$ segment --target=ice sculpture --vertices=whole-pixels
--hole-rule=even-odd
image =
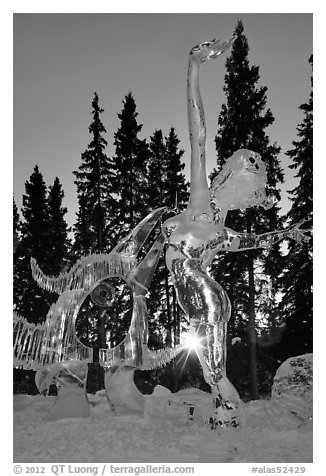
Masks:
[[[150,213],[126,238],[119,242],[111,253],[99,255],[95,254],[78,261],[69,272],[60,274],[57,278],[45,276],[32,258],[31,263],[33,275],[40,287],[60,294],[57,302],[51,306],[44,324],[35,326],[19,316],[14,316],[14,366],[29,369],[37,370],[35,381],[40,392],[44,394],[52,383],[56,383],[58,390],[56,402],[48,417],[48,421],[66,417],[83,417],[89,415],[89,411],[85,386],[87,377],[88,363],[92,361],[92,349],[82,344],[76,336],[75,323],[79,310],[89,294],[94,303],[100,307],[109,306],[114,298],[114,290],[106,279],[113,277],[121,277],[132,290],[133,304],[132,318],[128,333],[120,344],[110,349],[100,349],[100,364],[106,369],[106,381],[108,386],[120,386],[119,377],[123,382],[130,381],[134,368],[151,369],[164,365],[180,352],[182,346],[154,351],[148,349],[148,322],[146,306],[146,298],[147,288],[152,278],[164,245],[164,237],[157,225],[167,208],[162,207]],[[158,228],[153,244],[142,259],[140,255],[148,241],[151,233]],[[117,393],[111,388],[111,393]],[[125,369],[120,372],[121,366]],[[126,375],[129,369],[130,375]]]
[[[226,376],[226,343],[227,323],[230,317],[230,303],[227,295],[220,285],[208,275],[207,268],[219,252],[234,252],[257,248],[268,248],[285,237],[295,239],[299,241],[309,239],[300,228],[301,224],[284,231],[267,233],[262,235],[239,233],[225,227],[224,223],[228,211],[261,205],[267,209],[274,204],[267,199],[265,191],[266,169],[259,154],[245,149],[238,150],[228,159],[209,189],[207,181],[205,155],[206,133],[205,119],[199,86],[199,73],[201,65],[208,59],[215,59],[232,44],[233,39],[223,42],[215,39],[192,48],[189,57],[187,84],[188,123],[191,148],[191,168],[190,199],[186,210],[163,224],[164,233],[168,242],[166,250],[166,264],[173,278],[179,304],[189,318],[192,332],[201,342],[197,347],[197,354],[202,367],[205,380],[211,387],[213,402],[213,409],[210,421],[212,428],[218,427],[239,426],[240,399],[236,390]]]
[[[309,353],[289,358],[283,362],[277,370],[273,380],[272,393],[272,399],[277,399],[293,395],[303,400],[312,407],[313,397],[313,353]]]
[[[186,210],[164,222],[161,232],[160,223],[167,208],[162,207],[152,212],[108,254],[95,254],[81,259],[67,272],[55,277],[45,276],[35,261],[31,260],[33,275],[40,287],[60,294],[57,302],[51,306],[44,324],[35,326],[19,316],[14,316],[14,366],[37,371],[35,381],[40,392],[45,394],[52,383],[57,383],[58,391],[56,402],[48,417],[53,420],[65,417],[82,417],[90,415],[85,386],[88,366],[92,359],[92,349],[82,344],[76,336],[75,324],[78,313],[85,299],[90,296],[96,306],[109,308],[115,298],[115,288],[107,281],[113,277],[120,277],[132,289],[133,306],[131,323],[127,335],[119,345],[110,349],[100,349],[100,364],[105,368],[107,393],[114,401],[119,400],[119,393],[124,386],[128,387],[127,405],[141,411],[145,405],[133,382],[134,369],[151,369],[164,365],[184,349],[183,345],[156,351],[147,349],[148,323],[146,305],[146,294],[164,245],[166,245],[166,264],[172,276],[179,304],[189,318],[191,331],[199,343],[196,348],[206,381],[212,388],[213,408],[210,423],[212,428],[238,426],[240,402],[238,393],[226,376],[226,341],[227,325],[230,315],[230,303],[227,295],[220,285],[208,276],[207,268],[219,252],[233,252],[257,248],[268,248],[284,238],[292,238],[298,241],[309,239],[301,223],[286,230],[257,235],[236,232],[224,226],[227,211],[261,205],[267,208],[272,206],[265,193],[266,169],[259,154],[245,149],[238,150],[228,159],[209,189],[206,174],[205,152],[206,134],[204,113],[199,86],[199,67],[208,59],[215,59],[232,44],[232,39],[225,42],[213,40],[194,47],[190,52],[187,85],[188,119],[191,147],[191,176],[190,199]],[[150,241],[156,229],[154,244]]]

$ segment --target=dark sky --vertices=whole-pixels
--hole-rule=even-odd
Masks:
[[[91,103],[94,91],[98,92],[101,106],[105,109],[102,120],[107,130],[108,155],[114,155],[113,136],[119,125],[117,114],[121,112],[123,98],[131,89],[137,105],[138,120],[143,126],[140,138],[149,138],[156,129],[161,129],[166,136],[173,125],[181,141],[181,147],[185,150],[186,174],[189,179],[189,146],[186,107],[186,80],[188,51],[197,43],[216,37],[231,38],[238,18],[242,18],[250,49],[249,62],[260,66],[260,85],[268,88],[268,104],[276,120],[267,131],[272,142],[277,142],[282,148],[281,163],[286,173],[286,182],[282,189],[284,199],[288,190],[294,187],[293,174],[288,168],[289,161],[284,155],[296,138],[296,127],[304,118],[298,106],[309,99],[311,67],[307,61],[313,51],[313,15],[306,13],[238,13],[165,13],[142,14],[138,13],[68,14],[14,14],[14,41],[13,45],[14,83],[14,189],[16,203],[20,209],[25,180],[29,179],[35,165],[39,166],[47,185],[52,185],[56,175],[61,180],[65,194],[64,204],[68,207],[67,221],[73,225],[77,208],[76,189],[72,172],[81,164],[81,155],[90,140],[88,129],[91,119]],[[202,69],[201,86],[207,124],[207,173],[211,172],[216,163],[214,143],[218,115],[224,99],[222,88],[225,71],[225,56],[205,64]],[[285,211],[289,202],[283,199]]]

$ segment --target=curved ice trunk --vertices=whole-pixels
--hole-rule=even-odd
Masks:
[[[138,265],[137,256],[155,226],[168,208],[162,207],[153,211],[146,217],[122,240],[117,245],[109,254],[93,254],[87,257],[81,258],[68,272],[62,273],[57,277],[46,276],[42,271],[34,258],[31,258],[31,265],[33,277],[40,287],[51,292],[55,292],[59,294],[67,290],[78,289],[88,290],[96,283],[108,277],[115,276],[119,276],[126,277]]]

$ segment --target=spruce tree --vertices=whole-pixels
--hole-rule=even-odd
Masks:
[[[127,235],[149,212],[153,207],[148,207],[147,177],[147,163],[149,156],[149,149],[145,139],[140,139],[139,135],[143,126],[137,122],[138,113],[135,101],[130,91],[124,98],[122,112],[117,114],[120,121],[118,129],[114,136],[115,154],[113,158],[116,170],[114,183],[117,202],[113,226],[116,231],[116,242]],[[116,287],[119,298],[115,300],[113,314],[120,317],[110,322],[108,329],[110,333],[112,345],[119,343],[126,334],[130,326],[132,311],[131,290],[122,280]]]
[[[185,150],[179,149],[180,140],[175,132],[175,129],[172,127],[169,132],[169,136],[165,137],[166,155],[166,181],[164,199],[165,205],[172,209],[176,207],[181,212],[187,205],[189,197],[189,183],[187,183],[183,172],[185,167],[185,165],[182,159]]]
[[[29,181],[25,182],[25,193],[23,197],[21,236],[20,244],[16,253],[16,259],[14,267],[14,307],[16,312],[26,318],[29,322],[38,323],[44,321],[48,310],[50,306],[56,299],[56,294],[47,292],[41,289],[33,279],[30,264],[31,257],[35,258],[43,271],[47,274],[52,274],[51,261],[51,251],[48,245],[50,238],[49,218],[47,196],[47,188],[42,175],[37,165],[34,169]]]
[[[183,172],[185,165],[182,161],[184,150],[180,149],[179,148],[180,141],[175,132],[175,129],[172,127],[169,132],[169,136],[165,137],[166,153],[166,159],[165,198],[164,202],[170,209],[174,209],[176,213],[182,212],[187,206],[189,198],[189,183],[187,183]],[[175,290],[171,280],[167,278],[167,269],[166,272],[166,288],[170,290],[168,294],[171,299],[171,325],[173,326],[174,344],[178,344],[180,341],[180,327],[181,321],[185,319],[184,313],[178,305]],[[169,281],[169,288],[167,287]]]
[[[14,197],[13,199],[13,248],[14,256],[19,245],[20,233],[20,219],[18,209]]]
[[[156,130],[152,136],[149,146],[151,153],[148,165],[148,186],[149,204],[153,209],[164,205],[174,212],[179,212],[183,210],[187,204],[188,198],[188,188],[183,171],[185,166],[182,162],[182,158],[184,151],[179,149],[179,140],[174,128],[171,128],[168,136],[164,138],[161,130]],[[149,316],[155,316],[153,322],[150,318],[150,325],[153,336],[158,336],[162,334],[155,332],[157,328],[165,329],[166,334],[165,341],[160,339],[155,343],[158,345],[169,345],[179,343],[180,327],[180,316],[182,312],[177,304],[175,291],[167,271],[165,264],[164,256],[162,256],[152,282],[148,302]],[[155,344],[152,337],[151,343]]]
[[[166,342],[171,340],[171,330],[170,319],[171,311],[169,297],[169,291],[166,287],[166,271],[163,257],[161,257],[151,283],[150,288],[150,292],[147,304],[149,319],[149,346],[155,348],[159,348],[164,346]],[[164,140],[162,130],[155,130],[150,139],[149,145],[150,155],[147,166],[147,173],[148,185],[147,192],[149,205],[154,209],[164,206],[166,179],[166,146]],[[167,333],[167,339],[163,340],[163,336],[165,329]]]
[[[95,91],[92,103],[92,121],[89,127],[89,132],[91,136],[91,140],[86,149],[81,155],[82,162],[77,171],[73,172],[76,178],[77,193],[79,208],[77,214],[77,221],[74,227],[74,243],[73,247],[75,258],[90,254],[110,252],[115,243],[115,232],[113,224],[115,217],[117,204],[114,193],[115,173],[115,165],[112,159],[107,156],[105,152],[107,145],[104,135],[107,131],[101,119],[104,109],[100,107],[98,95]],[[105,330],[106,314],[103,309],[97,306],[88,297],[80,310],[76,323],[76,330],[84,344],[94,346],[94,360],[98,362],[98,348],[106,348],[106,334]],[[99,375],[101,383],[98,385],[103,386],[103,375]]]
[[[73,172],[76,178],[75,183],[77,187],[77,192],[79,208],[77,215],[77,222],[74,227],[74,239],[75,237],[74,249],[77,256],[98,252],[99,253],[109,250],[112,246],[114,239],[111,226],[116,207],[116,204],[113,193],[115,169],[114,162],[106,155],[105,150],[107,146],[107,142],[103,136],[106,130],[101,120],[101,115],[104,111],[99,104],[99,96],[95,91],[92,103],[92,115],[93,119],[89,127],[89,132],[91,135],[91,141],[86,149],[81,155],[82,163],[77,171]]]
[[[249,48],[242,21],[238,20],[234,34],[235,38],[230,56],[226,59],[226,70],[224,90],[226,99],[218,119],[218,129],[215,141],[218,156],[217,163],[219,171],[227,159],[237,150],[243,148],[249,149],[259,153],[265,162],[267,170],[267,194],[279,201],[281,195],[277,185],[283,181],[283,174],[280,167],[278,157],[280,149],[276,144],[271,145],[265,130],[274,120],[271,110],[266,108],[267,96],[267,87],[258,87],[259,75],[259,66],[249,66],[248,54]],[[232,313],[229,325],[230,330],[238,335],[237,329],[243,333],[245,320],[247,324],[247,333],[239,336],[249,341],[250,355],[250,392],[253,399],[258,398],[257,364],[256,357],[256,325],[255,318],[259,293],[255,276],[258,265],[269,273],[274,295],[278,291],[277,277],[281,271],[280,258],[280,250],[279,245],[274,247],[269,256],[262,250],[252,250],[245,252],[220,254],[213,267],[213,273],[216,280],[221,283],[228,293],[232,306]],[[266,212],[260,208],[229,212],[226,223],[227,226],[239,232],[260,233],[277,229],[280,225],[279,208],[275,206]],[[215,178],[216,169],[210,177]]]
[[[285,323],[285,330],[282,340],[282,350],[283,358],[312,352],[313,306],[313,295],[312,291],[313,279],[312,251],[312,240],[301,244],[289,242],[286,260],[286,270],[282,278],[284,289],[284,294],[280,306]],[[313,198],[313,93],[311,88],[309,101],[299,106],[304,116],[303,121],[297,127],[298,140],[292,142],[293,148],[286,153],[292,160],[291,169],[297,171],[295,176],[298,180],[298,185],[289,192],[292,204],[287,216],[289,225],[297,224],[302,220],[306,221],[303,228],[312,228],[313,210],[312,204]],[[311,55],[309,62],[312,68],[313,59]]]
[[[137,118],[138,114],[135,101],[130,91],[125,97],[122,110],[118,117],[120,120],[120,125],[118,130],[114,136],[115,155],[114,160],[116,167],[116,192],[118,195],[118,207],[117,220],[119,228],[119,235],[124,236],[136,226],[146,215],[150,209],[147,203],[147,189],[146,168],[149,155],[149,149],[146,140],[138,138],[143,126],[137,122]]]
[[[147,191],[151,205],[152,205],[153,209],[163,206],[165,199],[165,192],[164,188],[166,185],[166,147],[164,141],[162,130],[155,130],[153,134],[150,138],[149,148],[150,150],[150,154],[147,166],[147,174],[148,184]]]
[[[161,206],[165,206],[172,210],[177,210],[182,211],[187,205],[188,198],[189,194],[188,190],[189,184],[187,183],[183,172],[185,165],[182,161],[184,150],[179,149],[180,140],[172,126],[167,137],[163,138],[163,134],[161,130],[156,130],[150,138],[149,149],[150,147],[150,156],[148,162],[147,180],[148,184],[147,190],[149,204],[153,209]]]
[[[58,177],[56,177],[53,184],[49,189],[48,199],[49,229],[49,237],[48,246],[51,253],[49,259],[49,263],[51,267],[52,275],[58,275],[68,263],[70,242],[68,238],[68,228],[67,223],[65,220],[65,216],[67,212],[67,208],[62,205],[64,194],[61,183]]]

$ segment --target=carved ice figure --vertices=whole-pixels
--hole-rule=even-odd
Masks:
[[[14,317],[14,366],[37,370],[36,383],[40,393],[46,392],[52,382],[59,386],[56,402],[48,418],[55,419],[72,416],[88,416],[89,412],[85,385],[87,376],[88,363],[92,361],[92,349],[82,344],[76,336],[75,323],[80,308],[89,294],[96,305],[108,307],[114,298],[114,290],[107,280],[112,277],[122,278],[132,290],[133,310],[129,331],[121,343],[112,349],[100,349],[100,364],[105,368],[108,391],[114,401],[123,385],[128,383],[130,398],[126,400],[126,405],[143,407],[143,400],[135,396],[137,392],[132,380],[134,369],[152,369],[166,364],[183,349],[183,345],[170,349],[152,351],[147,348],[148,332],[146,293],[165,243],[166,245],[166,264],[171,273],[180,306],[189,317],[191,330],[200,342],[197,351],[206,382],[212,387],[213,411],[210,421],[211,426],[238,426],[240,400],[237,392],[226,376],[226,328],[230,315],[230,303],[227,295],[220,285],[208,276],[207,269],[217,253],[229,251],[233,252],[256,248],[268,248],[284,238],[292,238],[298,241],[309,239],[300,228],[301,223],[286,230],[258,235],[236,232],[224,226],[227,211],[260,205],[266,208],[272,205],[267,199],[265,192],[266,170],[259,154],[245,149],[238,150],[228,159],[209,190],[207,182],[205,152],[206,134],[204,113],[199,87],[199,68],[206,60],[216,58],[232,44],[233,40],[225,41],[213,40],[194,47],[190,52],[187,85],[188,119],[191,147],[191,182],[190,199],[186,210],[165,222],[156,240],[142,260],[139,253],[166,210],[164,207],[153,211],[125,238],[109,254],[93,255],[81,259],[67,272],[55,277],[45,276],[32,258],[31,262],[33,276],[41,287],[59,294],[58,301],[51,306],[44,324],[34,326],[18,315]]]
[[[299,241],[309,239],[300,228],[302,223],[285,231],[267,233],[262,235],[239,233],[225,227],[224,223],[228,211],[261,205],[267,209],[274,204],[267,199],[265,191],[266,175],[266,168],[258,153],[244,149],[238,150],[228,159],[209,189],[206,174],[206,159],[205,155],[206,135],[205,117],[199,87],[199,73],[201,65],[208,59],[215,59],[233,43],[233,39],[227,41],[213,40],[194,47],[190,52],[187,81],[188,124],[191,147],[191,166],[190,199],[186,210],[162,224],[168,244],[166,250],[166,264],[172,276],[179,304],[189,318],[192,331],[201,342],[197,349],[197,354],[203,369],[204,378],[211,387],[213,402],[213,411],[210,421],[212,429],[218,426],[239,426],[240,400],[238,393],[226,376],[226,343],[227,323],[230,317],[230,301],[222,287],[208,275],[207,268],[219,252],[231,252],[259,248],[268,248],[284,238],[292,238]]]
[[[289,358],[281,364],[276,373],[273,381],[272,392],[272,402],[283,406],[288,412],[295,416],[303,422],[307,422],[308,420],[312,420],[313,412],[313,354],[305,354]]]
[[[88,363],[92,361],[92,349],[82,344],[77,337],[75,327],[77,316],[82,304],[89,295],[95,304],[101,307],[109,306],[113,299],[115,291],[111,285],[107,282],[108,278],[117,277],[122,278],[131,289],[133,306],[131,323],[127,334],[120,344],[113,348],[100,350],[100,363],[106,371],[105,380],[111,405],[118,402],[117,395],[126,384],[129,397],[125,399],[125,407],[132,409],[144,407],[141,396],[133,382],[133,374],[135,367],[146,370],[162,366],[181,351],[182,346],[154,351],[148,349],[148,321],[146,305],[146,294],[164,245],[164,238],[159,229],[159,222],[166,209],[163,207],[152,212],[130,232],[128,236],[121,240],[110,254],[91,255],[78,261],[69,272],[60,274],[57,278],[45,276],[32,258],[31,262],[33,275],[40,287],[59,293],[59,299],[51,306],[44,324],[35,326],[19,316],[14,317],[14,365],[21,368],[37,370],[35,381],[40,392],[45,394],[51,384],[55,383],[58,388],[57,398],[53,407],[48,416],[48,420],[70,417],[84,417],[89,416],[86,388]],[[158,232],[148,252],[141,258],[140,253],[158,224]]]

